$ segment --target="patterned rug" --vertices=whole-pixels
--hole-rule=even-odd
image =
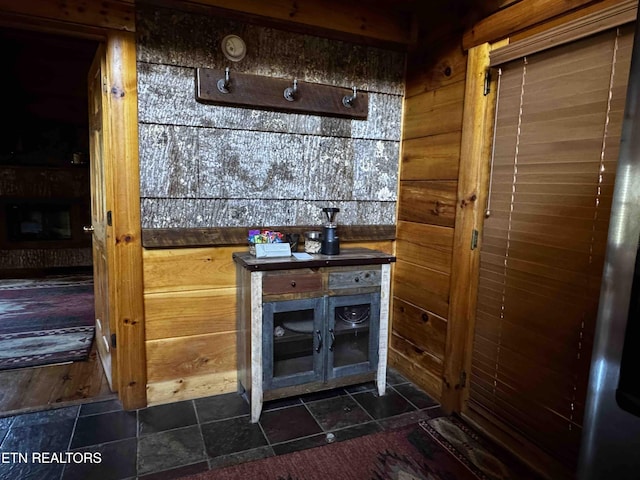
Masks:
[[[540,478],[504,451],[477,436],[457,418],[442,416],[398,429],[365,436],[279,456],[272,457],[185,477],[190,480],[390,480],[539,480]]]
[[[0,280],[0,370],[12,369],[83,360],[88,357],[94,335],[94,308],[93,283],[91,275],[75,275],[71,276],[55,276],[39,279]]]

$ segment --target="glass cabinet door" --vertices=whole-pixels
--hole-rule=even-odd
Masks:
[[[296,300],[265,303],[263,307],[263,380],[265,389],[277,388],[315,381],[323,379],[323,361],[326,345],[323,321],[324,315],[324,298],[313,298]]]
[[[328,353],[328,377],[333,378],[372,371],[377,368],[378,356],[378,331],[380,300],[379,294],[364,294],[360,295],[330,297],[329,302],[327,342],[329,342]]]

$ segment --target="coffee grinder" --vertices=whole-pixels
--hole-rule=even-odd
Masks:
[[[327,222],[324,226],[321,244],[321,253],[325,255],[337,255],[340,253],[339,238],[337,235],[337,226],[335,219],[336,214],[340,211],[339,208],[323,208],[322,210],[327,218]]]

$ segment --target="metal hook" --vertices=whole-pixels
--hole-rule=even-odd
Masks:
[[[288,101],[295,101],[298,91],[298,83],[297,79],[293,79],[293,86],[291,87],[287,87],[284,91],[284,98]]]
[[[230,93],[229,87],[230,85],[230,68],[226,66],[225,71],[225,76],[223,79],[219,79],[217,83],[217,87],[220,92],[225,94]]]
[[[349,96],[345,95],[342,100],[343,105],[348,108],[352,108],[357,96],[357,90],[355,86],[353,86],[353,95]]]

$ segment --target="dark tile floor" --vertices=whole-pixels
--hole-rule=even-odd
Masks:
[[[343,440],[396,427],[441,415],[440,407],[431,398],[391,369],[387,376],[388,387],[385,396],[378,396],[373,383],[364,384],[266,403],[258,424],[250,424],[249,407],[242,397],[235,393],[129,411],[124,411],[117,400],[93,403],[9,417],[0,418],[0,479],[5,480],[85,480],[130,479],[151,480],[169,479],[203,471]]]

